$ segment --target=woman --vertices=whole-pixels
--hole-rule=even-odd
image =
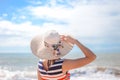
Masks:
[[[60,35],[56,32],[54,31],[49,32],[51,33],[47,33],[50,34],[52,33],[52,36],[53,36],[53,34],[56,34],[59,35],[59,39],[54,39],[58,36],[54,35],[54,36],[55,37],[50,37],[50,35],[49,36],[49,40],[48,37],[47,35],[47,39],[46,37],[44,37],[44,41],[43,41],[45,46],[48,50],[47,51],[52,51],[50,52],[52,53],[48,52],[49,53],[56,57],[57,56],[59,57],[55,58],[45,57],[41,57],[41,56],[45,54],[36,54],[33,50],[32,50],[35,55],[39,56],[39,58],[43,58],[45,60],[39,61],[38,66],[37,75],[38,73],[38,80],[70,80],[70,75],[68,71],[74,69],[81,67],[93,61],[96,57],[96,55],[89,49],[82,44],[76,39],[75,39],[70,36]],[[62,53],[68,54],[67,53],[67,52],[65,53],[66,52],[61,50],[67,46],[63,44],[60,43],[64,42],[72,46],[73,45],[77,45],[82,52],[84,53],[85,57],[81,58],[73,59],[62,59],[60,58],[64,56],[60,56],[58,55],[62,55]],[[43,48],[38,51],[40,51],[39,53],[43,52],[44,53]],[[34,41],[32,41],[31,45],[35,44],[36,40]],[[36,47],[31,46],[31,49],[33,49]],[[56,41],[51,43],[48,43],[52,41]],[[59,44],[54,43],[57,42],[58,42],[59,40]],[[45,38],[46,39],[49,41],[46,42]],[[66,50],[68,49],[67,47]],[[70,50],[67,51],[69,52]],[[46,49],[44,50],[46,51]]]

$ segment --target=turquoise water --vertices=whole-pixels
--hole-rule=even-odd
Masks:
[[[37,57],[30,53],[3,53],[5,54],[1,53],[0,56],[0,66],[1,68],[5,68],[13,70],[18,69],[30,69],[28,68],[32,69],[35,69],[37,67],[37,63],[39,59]],[[113,54],[107,53],[109,54],[95,54],[97,55],[97,59],[93,62],[90,64],[88,65],[91,66],[89,65],[94,66],[107,66],[116,67],[120,67],[120,59],[119,61],[120,57],[119,58],[120,54],[118,53]]]
[[[12,70],[21,69],[19,70],[24,69],[28,69],[29,68],[34,69],[36,66],[38,61],[38,57],[37,59],[34,55],[27,53],[5,53],[3,54],[4,53],[0,54],[0,67],[10,69],[8,70]]]
[[[107,54],[103,53],[105,54],[96,54],[97,56],[97,58],[94,62],[95,65],[99,66],[103,66],[116,67],[120,68],[120,53],[105,53]]]

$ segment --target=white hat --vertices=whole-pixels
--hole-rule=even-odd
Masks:
[[[42,35],[39,35],[33,38],[31,42],[31,47],[32,53],[41,59],[48,59],[49,60],[56,59],[60,58],[64,56],[68,53],[69,53],[72,48],[73,48],[73,44],[70,43],[65,41],[61,41],[60,37],[61,35],[57,32],[54,30],[50,30],[52,31],[49,31]]]

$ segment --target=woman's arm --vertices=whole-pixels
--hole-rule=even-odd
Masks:
[[[65,40],[64,38],[63,40],[71,42],[73,44],[77,45],[84,54],[86,56],[84,58],[80,58],[72,60],[73,59],[66,59],[63,63],[63,68],[62,66],[63,72],[65,72],[69,70],[81,67],[93,61],[96,57],[96,55],[89,49],[82,44],[77,40],[69,36],[64,36]]]

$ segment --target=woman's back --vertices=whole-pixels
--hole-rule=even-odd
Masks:
[[[51,79],[51,80],[64,80],[65,79],[65,80],[69,80],[68,73],[67,72],[63,73],[63,71],[62,71],[62,65],[63,65],[64,59],[58,59],[53,61],[53,64],[50,65],[50,64],[48,68],[46,68],[47,65],[46,64],[48,64],[48,62],[45,61],[42,62],[42,61],[39,61],[39,63],[38,63],[38,72],[39,72],[39,74],[41,76],[42,80],[46,80],[47,79],[47,80],[50,80]],[[66,78],[66,79],[65,78]]]

